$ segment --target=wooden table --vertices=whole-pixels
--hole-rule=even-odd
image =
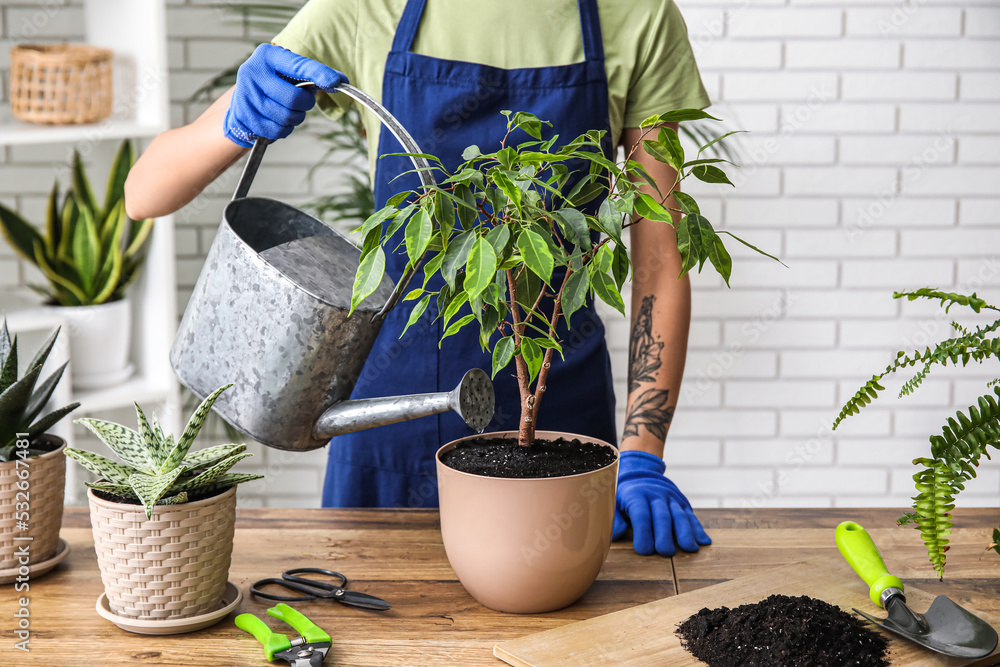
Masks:
[[[584,598],[569,608],[549,614],[525,616],[498,613],[482,607],[462,589],[447,561],[439,534],[437,512],[420,510],[240,510],[230,579],[246,593],[251,582],[293,567],[318,566],[345,572],[354,588],[383,597],[395,605],[390,612],[371,612],[328,602],[304,603],[297,607],[333,636],[334,647],[325,665],[380,666],[503,665],[491,653],[495,643],[600,615],[824,553],[835,555],[834,528],[843,519],[857,520],[870,530],[896,575],[929,591],[946,593],[959,603],[1000,613],[1000,556],[983,550],[1000,515],[996,509],[959,511],[944,583],[936,581],[916,531],[893,526],[898,510],[846,509],[702,510],[698,513],[715,543],[697,554],[682,554],[672,559],[636,556],[629,543],[615,543],[599,578]],[[14,589],[6,587],[0,612],[0,664],[66,667],[73,665],[250,666],[268,664],[258,643],[233,625],[231,616],[211,628],[185,635],[154,637],[126,633],[95,614],[94,605],[102,590],[86,509],[68,509],[61,534],[72,547],[70,558],[50,574],[30,583],[31,652],[25,654],[13,648]],[[240,610],[263,616],[268,605],[246,599]],[[282,624],[269,618],[272,628]]]

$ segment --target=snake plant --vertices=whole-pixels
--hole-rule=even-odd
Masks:
[[[94,305],[122,299],[126,287],[136,275],[142,260],[140,251],[152,228],[153,220],[131,221],[126,214],[124,203],[124,183],[134,160],[131,142],[125,140],[114,158],[108,179],[103,207],[99,206],[87,178],[79,153],[74,151],[72,175],[72,186],[60,203],[59,183],[54,184],[48,199],[44,234],[16,213],[0,204],[0,229],[11,247],[40,270],[48,281],[48,286],[30,286],[50,301],[65,306]]]
[[[913,463],[921,468],[913,477],[916,484],[913,511],[900,518],[899,524],[915,523],[927,548],[930,561],[939,577],[943,577],[956,497],[964,488],[965,483],[976,476],[976,470],[983,456],[989,457],[988,448],[1000,448],[1000,379],[987,383],[993,390],[979,397],[975,405],[947,420],[940,435],[930,435],[930,456],[915,459]],[[903,385],[899,396],[909,395],[917,389],[935,365],[966,365],[971,361],[982,363],[990,359],[1000,360],[1000,337],[993,336],[1000,328],[1000,319],[972,330],[953,322],[952,327],[961,335],[938,343],[934,348],[910,353],[901,350],[883,372],[872,377],[845,405],[834,423],[834,429],[844,419],[872,402],[884,388],[880,383],[884,377],[901,369],[919,366],[917,373]],[[940,300],[946,314],[954,304],[968,307],[978,314],[984,310],[1000,311],[975,294],[964,295],[923,288],[913,292],[894,293],[895,298]],[[1000,529],[995,529],[991,546],[1000,555]]]
[[[67,364],[63,364],[36,388],[42,368],[60,332],[58,328],[35,354],[23,376],[18,379],[18,342],[16,336],[11,340],[5,318],[0,329],[0,463],[14,459],[19,432],[27,435],[21,438],[30,442],[53,426],[61,419],[78,407],[80,403],[73,403],[39,417],[62,376]],[[27,456],[37,456],[45,451],[30,447],[25,450]]]
[[[228,472],[236,463],[250,456],[244,444],[224,444],[193,452],[190,449],[216,399],[232,384],[219,388],[207,397],[194,412],[179,439],[164,433],[154,414],[148,420],[139,405],[135,405],[139,428],[138,432],[116,423],[93,419],[74,420],[89,429],[119,457],[120,463],[88,451],[70,448],[64,452],[90,471],[100,476],[100,481],[85,484],[91,488],[108,494],[121,502],[142,504],[149,519],[155,505],[181,504],[193,499],[207,497],[237,484],[263,477],[257,474],[236,474]]]

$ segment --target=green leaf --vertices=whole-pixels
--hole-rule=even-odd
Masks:
[[[697,264],[701,253],[701,230],[697,220],[702,216],[695,214],[690,214],[680,219],[677,224],[676,230],[678,249],[682,262],[680,276],[688,272]]]
[[[696,201],[688,194],[678,190],[672,193],[674,199],[682,211],[687,214],[700,214],[700,209]]]
[[[529,373],[529,384],[534,381],[538,374],[543,360],[543,355],[542,348],[533,340],[526,337],[521,337],[520,353],[528,367]]]
[[[568,278],[565,286],[563,292],[561,304],[564,315],[568,324],[572,315],[583,306],[590,288],[589,273],[585,270],[579,270],[573,272]]]
[[[495,379],[498,372],[507,366],[514,356],[515,344],[512,336],[505,336],[499,340],[494,348],[492,363],[492,370],[491,377]]]
[[[17,381],[18,371],[17,337],[15,336],[13,342],[4,358],[0,375],[0,388],[5,392],[9,388]],[[33,387],[26,390],[29,397]],[[3,325],[6,326],[6,318]],[[26,399],[24,404],[28,404]]]
[[[627,251],[624,246],[616,245],[614,251],[612,263],[612,272],[619,291],[620,292],[624,283],[627,279],[631,266]]]
[[[378,247],[362,259],[357,272],[353,288],[351,307],[349,315],[353,313],[359,304],[376,290],[384,275],[385,267],[385,256],[382,248]]]
[[[431,297],[428,295],[422,298],[414,307],[411,312],[407,322],[400,336],[401,339],[409,327],[419,320],[419,319],[426,310],[428,306]]]
[[[725,230],[720,230],[718,234],[727,234],[742,244],[748,247],[762,255],[774,260],[787,268],[789,268],[780,259],[760,249],[739,237]]]
[[[82,282],[83,291],[89,295],[93,287],[93,282],[100,267],[100,246],[95,222],[90,209],[83,206],[80,210],[80,218],[74,232],[73,245],[73,258]]]
[[[730,136],[739,133],[743,133],[747,131],[743,130],[734,130],[717,137],[707,143],[699,148],[698,153],[699,155],[706,150],[718,142],[722,141]]]
[[[151,518],[152,511],[161,497],[169,490],[176,480],[185,469],[181,467],[177,467],[163,474],[155,476],[141,473],[135,473],[129,476],[129,484],[142,503],[146,511],[147,518]]]
[[[460,311],[462,307],[469,303],[469,295],[463,290],[453,296],[451,296],[446,300],[448,301],[443,311],[443,326],[447,327],[452,318]]]
[[[465,290],[468,294],[470,301],[476,298],[494,281],[497,263],[497,256],[493,247],[487,239],[480,237],[476,241],[470,252],[466,268],[466,275],[464,283]]]
[[[667,112],[659,115],[658,123],[667,123],[706,119],[719,121],[719,119],[699,109],[681,109]]]
[[[515,112],[510,119],[515,126],[519,127],[535,139],[541,140],[541,128],[543,121],[541,121],[534,115],[527,112]],[[546,125],[551,125],[551,123],[545,122]]]
[[[517,237],[516,243],[524,262],[533,273],[547,283],[551,283],[551,278],[554,267],[554,259],[548,246],[542,236],[532,230],[523,230]]]
[[[29,422],[35,418],[42,410],[50,398],[61,378],[69,362],[67,361],[58,368],[40,385],[35,389],[25,410],[24,417],[25,421]]]
[[[619,291],[616,288],[615,281],[609,276],[592,263],[589,267],[591,275],[591,283],[597,296],[603,301],[617,310],[624,316],[625,312],[624,308],[624,304]]]
[[[139,434],[145,443],[151,459],[156,470],[162,465],[169,453],[164,442],[153,431],[144,413],[139,405],[134,402],[139,430]]]
[[[104,479],[116,484],[128,484],[129,476],[134,473],[134,469],[111,460],[92,452],[71,448],[64,449],[65,455],[75,460],[86,469]]]
[[[208,468],[193,478],[179,482],[174,486],[174,490],[178,492],[183,491],[191,492],[210,487],[214,485],[220,477],[240,461],[251,456],[251,453],[246,452],[229,456]],[[182,467],[177,470],[183,470]]]
[[[605,199],[600,206],[598,213],[598,219],[602,227],[609,237],[616,241],[617,244],[622,244],[621,234],[622,228],[622,214],[614,210],[611,199]]]
[[[652,157],[658,161],[673,167],[672,163],[674,159],[672,155],[667,148],[652,140],[643,140],[643,146],[646,152]]]
[[[377,227],[381,228],[383,222],[397,215],[400,211],[394,206],[387,205],[370,215],[361,226],[353,231],[358,234],[364,239],[371,230]]]
[[[92,217],[99,213],[99,208],[87,178],[82,160],[78,151],[74,150],[72,177],[72,185],[73,195],[81,209],[86,209],[90,212]]]
[[[46,214],[45,235],[44,242],[46,254],[51,257],[55,256],[61,230],[61,224],[59,212],[58,202],[59,186],[57,180],[53,185],[48,199],[46,209]],[[29,259],[33,262],[33,256]]]
[[[45,242],[42,236],[26,221],[13,211],[0,204],[0,229],[2,229],[3,235],[12,248],[32,263],[36,263],[34,249],[37,244],[43,247]]]
[[[728,288],[732,269],[732,260],[721,239],[717,234],[713,234],[713,238],[707,250],[709,259],[718,272],[724,279]]]
[[[481,154],[480,148],[476,145],[471,145],[463,150],[462,155],[462,159],[465,161],[470,161],[480,156]]]
[[[75,423],[81,424],[89,429],[103,442],[126,464],[146,474],[154,474],[156,470],[140,434],[124,426],[111,422],[89,418],[75,419]]]
[[[431,217],[424,209],[420,209],[413,216],[407,224],[405,233],[406,243],[406,251],[411,265],[415,266],[422,257],[428,246],[433,229]]]
[[[181,464],[202,427],[214,403],[222,393],[234,385],[230,383],[218,388],[205,398],[192,415],[177,443],[159,468],[161,474],[166,472]]]
[[[494,183],[513,204],[520,213],[522,192],[504,171],[494,168],[489,173]]]
[[[124,186],[129,172],[134,162],[132,146],[131,141],[127,139],[122,142],[114,158],[109,172],[104,202],[104,218],[124,197]]]
[[[445,281],[453,288],[455,287],[455,280],[459,269],[466,264],[470,252],[478,237],[474,231],[466,231],[455,238],[446,251],[441,264],[441,273]]]
[[[659,146],[663,147],[670,157],[669,165],[679,172],[684,164],[684,151],[679,139],[676,131],[668,127],[663,127],[659,130],[657,142]]]
[[[463,201],[467,206],[457,206],[459,220],[464,230],[471,229],[474,227],[478,217],[477,204],[475,196],[472,191],[468,186],[461,184],[455,185],[454,195]]]
[[[61,305],[87,305],[91,301],[78,285],[56,271],[47,261],[44,255],[44,249],[42,243],[36,244],[36,253],[35,257],[36,263],[39,268],[50,282],[57,288],[55,293],[59,293],[58,288],[62,288],[69,292],[76,301],[76,303],[60,301]]]
[[[715,183],[728,184],[735,187],[728,178],[723,170],[717,167],[710,165],[700,165],[693,168],[691,173],[700,180],[707,183]]]
[[[27,428],[28,437],[29,441],[46,432],[59,421],[74,410],[80,406],[80,403],[75,402],[44,415]]]
[[[495,254],[498,258],[504,257],[507,252],[507,248],[510,238],[510,234],[509,225],[503,224],[499,224],[488,232],[485,238],[493,247]]]
[[[551,212],[555,219],[565,238],[571,243],[583,249],[589,250],[592,244],[591,242],[590,231],[585,215],[577,209],[568,208]]]
[[[241,453],[246,450],[246,445],[242,444],[222,444],[190,453],[183,459],[180,465],[190,471],[212,465],[224,459]]]
[[[635,211],[642,217],[648,220],[663,222],[673,225],[673,218],[668,210],[663,206],[654,198],[646,193],[639,193],[635,201]]]
[[[468,314],[451,324],[445,331],[442,337],[442,341],[446,338],[458,332],[463,327],[476,318],[473,314]],[[441,342],[439,342],[439,349],[441,346]]]

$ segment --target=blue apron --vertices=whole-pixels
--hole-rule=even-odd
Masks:
[[[461,152],[473,143],[494,151],[507,131],[502,110],[527,111],[554,124],[545,140],[555,131],[566,142],[591,129],[608,130],[606,153],[611,155],[607,81],[596,0],[578,0],[586,61],[568,65],[507,70],[478,64],[427,57],[410,52],[424,6],[424,0],[408,0],[387,58],[381,102],[414,137],[422,151],[438,156],[450,172],[462,161]],[[330,447],[322,504],[329,507],[437,507],[434,454],[442,444],[473,433],[457,414],[450,412],[333,438]],[[438,346],[442,331],[434,298],[419,321],[399,338],[415,302],[403,302],[389,313],[351,397],[360,398],[451,390],[471,367],[491,371],[491,357],[479,347],[476,322]],[[558,332],[564,348],[565,361],[555,354],[538,418],[538,429],[565,431],[616,442],[613,384],[603,325],[590,302],[573,316],[571,329],[562,322]],[[416,174],[398,175],[413,168],[407,157],[379,157],[373,193],[378,210],[397,192],[421,188]],[[512,364],[494,379],[498,408],[488,430],[518,430],[520,398]],[[405,252],[388,254],[386,272],[397,281],[407,265]],[[377,153],[381,156],[404,151],[390,132],[382,130]],[[595,212],[601,201],[592,201],[587,208]],[[440,289],[440,279],[429,287]],[[530,138],[519,131],[521,142]]]

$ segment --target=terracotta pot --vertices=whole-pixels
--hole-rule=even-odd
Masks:
[[[95,389],[114,385],[125,381],[133,374],[134,368],[130,361],[132,319],[130,301],[126,298],[96,305],[67,307],[53,306],[54,310],[67,321],[69,331],[72,382],[75,389]]]
[[[478,437],[517,437],[517,432],[494,433],[457,440],[439,449],[436,458],[442,537],[448,559],[465,589],[482,604],[495,610],[516,613],[540,613],[563,608],[578,600],[595,580],[609,552],[613,527],[618,464],[617,449],[605,442],[566,433],[538,431],[539,439],[576,438],[614,449],[615,462],[593,472],[553,478],[517,479],[486,477],[457,471],[441,463],[441,455],[463,441]]]
[[[232,487],[219,495],[185,504],[155,506],[149,520],[142,506],[113,502],[97,497],[92,489],[88,490],[92,528],[101,576],[111,611],[120,616],[145,619],[175,619],[195,616],[215,608],[225,592],[232,553],[235,522],[236,488]]]
[[[29,543],[32,563],[40,563],[54,556],[57,549],[63,511],[65,483],[66,460],[63,451],[67,445],[63,439],[53,435],[43,434],[35,440],[54,449],[38,457],[26,459],[27,467],[18,468],[17,459],[0,464],[0,570],[16,567],[15,549]],[[23,531],[17,528],[18,517],[17,504],[24,501],[24,496],[18,497],[18,493],[25,493],[16,485],[23,481],[28,482],[28,531]],[[14,536],[26,536],[34,538],[31,542],[14,542]],[[19,471],[28,470],[25,480],[18,476]]]

